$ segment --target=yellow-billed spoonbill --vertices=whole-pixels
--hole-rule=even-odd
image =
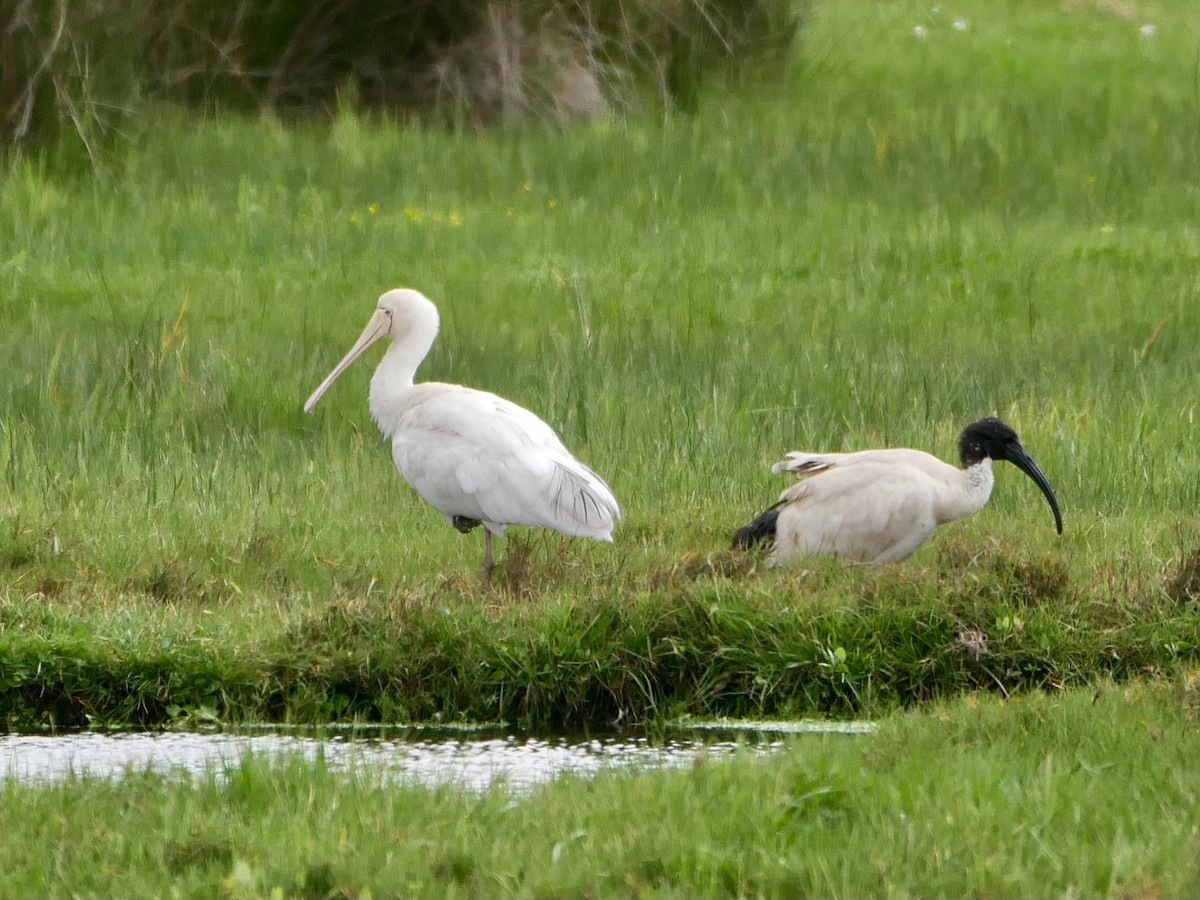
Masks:
[[[366,328],[351,349],[306,401],[303,409],[308,413],[342,372],[379,338],[393,339],[370,382],[369,403],[371,414],[386,438],[391,440],[394,463],[406,481],[463,534],[483,524],[485,537],[484,578],[489,576],[493,567],[492,535],[503,535],[507,525],[544,526],[572,536],[611,542],[615,519],[621,517],[617,501],[604,480],[565,449],[554,430],[533,413],[492,393],[452,384],[429,382],[413,384],[416,370],[430,350],[439,330],[439,318],[435,305],[417,290],[397,289],[383,293]]]
[[[1058,534],[1062,534],[1062,518],[1057,499],[1045,475],[1022,446],[1015,431],[999,419],[990,416],[968,425],[959,436],[960,469],[913,448],[818,454],[794,451],[772,471],[796,473],[799,481],[784,491],[775,505],[734,534],[734,547],[747,547],[766,540],[774,543],[773,563],[782,564],[803,555],[833,555],[879,565],[908,559],[933,533],[938,525],[967,517],[986,505],[993,488],[992,460],[1007,460],[1022,470],[1038,485],[1052,509]]]

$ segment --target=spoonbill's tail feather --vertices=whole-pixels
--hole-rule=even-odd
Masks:
[[[757,544],[767,542],[774,544],[776,534],[776,524],[782,504],[776,504],[734,534],[732,544],[735,549],[747,549]]]

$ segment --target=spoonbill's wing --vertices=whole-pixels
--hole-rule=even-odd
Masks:
[[[505,525],[515,524],[550,527],[570,535],[610,540],[615,518],[619,517],[619,506],[607,484],[568,451],[552,428],[531,412],[494,394],[448,384],[425,383],[414,386],[409,392],[393,438],[393,458],[402,475],[426,501],[448,517],[461,516],[480,520],[501,534]]]

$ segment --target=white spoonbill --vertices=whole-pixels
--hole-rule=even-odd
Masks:
[[[1015,431],[999,419],[989,416],[967,426],[958,438],[961,468],[956,468],[924,452],[911,449],[889,449],[820,454],[794,452],[773,467],[773,472],[794,472],[800,480],[782,493],[777,503],[734,535],[734,547],[747,547],[766,540],[774,543],[773,563],[782,564],[802,555],[833,555],[878,565],[908,559],[933,533],[938,525],[967,517],[986,505],[993,488],[992,460],[1007,460],[1022,470],[1038,485],[1052,509],[1058,534],[1062,534],[1062,518],[1057,499],[1045,475],[1022,446]]]
[[[493,535],[503,535],[507,525],[546,526],[567,535],[611,542],[614,521],[621,516],[616,498],[602,478],[574,457],[551,427],[531,412],[492,393],[452,384],[429,382],[414,384],[415,372],[430,350],[438,332],[439,318],[435,305],[417,290],[397,289],[384,293],[360,338],[303,405],[308,413],[342,372],[381,337],[393,340],[370,381],[369,411],[385,437],[391,440],[393,460],[403,478],[461,533],[483,525],[485,537],[484,578],[489,577],[493,567]]]

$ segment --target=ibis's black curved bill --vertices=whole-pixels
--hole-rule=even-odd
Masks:
[[[1020,445],[1016,444],[1007,448],[1006,458],[1023,471],[1037,484],[1049,503],[1054,515],[1057,533],[1061,535],[1063,530],[1062,516],[1057,499],[1045,475],[1037,464]]]

